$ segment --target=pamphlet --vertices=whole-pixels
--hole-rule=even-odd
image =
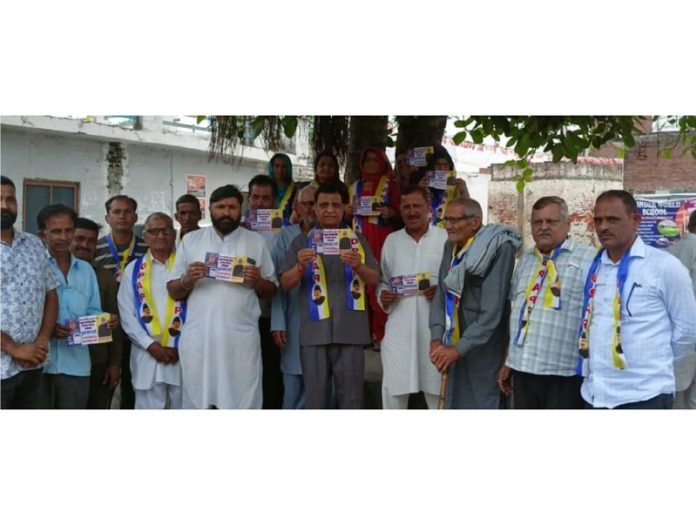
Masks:
[[[205,256],[206,277],[233,283],[244,283],[243,271],[245,266],[254,265],[255,261],[251,258],[244,256],[233,256],[225,255],[213,252],[207,252]]]
[[[422,294],[431,286],[430,281],[430,272],[419,272],[421,273],[405,275],[391,277],[389,280],[390,290],[391,292],[401,296],[412,296]]]
[[[343,252],[352,250],[352,245],[358,240],[352,238],[352,230],[346,228],[342,229],[319,229],[315,230],[312,240],[312,245],[318,254],[329,255],[338,255]]]
[[[283,227],[283,221],[282,210],[278,209],[249,209],[247,213],[247,222],[252,231],[261,232],[270,232],[277,233]]]
[[[448,171],[437,170],[425,172],[429,187],[437,189],[444,190],[454,185],[457,179],[456,172],[454,171]]]
[[[365,216],[375,216],[380,214],[379,210],[382,206],[382,204],[377,196],[361,196],[358,201],[355,202],[356,206],[355,213],[356,215]]]
[[[423,167],[427,165],[426,155],[434,152],[433,147],[429,146],[430,147],[421,147],[413,148],[409,151],[408,164],[414,167]]]
[[[70,332],[67,338],[67,342],[68,346],[73,346],[106,343],[112,341],[112,330],[107,326],[111,316],[109,313],[101,313],[96,315],[79,317],[68,320],[66,324]]]

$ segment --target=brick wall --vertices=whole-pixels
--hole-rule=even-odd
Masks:
[[[534,173],[532,182],[527,184],[524,191],[524,235],[525,249],[533,246],[530,225],[531,208],[535,201],[542,196],[556,195],[565,199],[568,204],[571,220],[571,235],[577,240],[590,244],[596,245],[592,220],[592,211],[596,197],[605,190],[622,188],[622,162],[605,159],[588,160],[575,165],[567,161],[557,164],[549,162],[533,164]],[[489,215],[488,222],[505,224],[516,228],[518,223],[518,196],[515,184],[515,170],[501,165],[493,165],[488,169],[491,176],[489,187]]]
[[[660,151],[675,143],[676,133],[662,133],[645,134],[637,138],[636,146],[627,151],[624,160],[624,185],[626,190],[633,193],[639,193],[670,192],[675,193],[696,191],[696,160],[681,145],[677,145],[672,151],[672,156],[669,160],[662,158]]]

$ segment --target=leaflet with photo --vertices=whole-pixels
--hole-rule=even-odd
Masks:
[[[355,203],[356,205],[355,214],[362,216],[375,216],[380,214],[379,210],[382,206],[381,202],[380,202],[378,197],[374,196],[363,196]]]
[[[427,154],[433,153],[433,147],[429,146],[427,147],[421,147],[413,148],[409,151],[408,164],[414,167],[423,167],[427,165]]]
[[[454,185],[457,179],[456,171],[435,170],[426,172],[427,185],[432,188],[444,190]]]
[[[252,231],[261,232],[270,232],[277,233],[283,227],[283,221],[282,210],[278,209],[250,209],[247,213],[247,221],[249,226]]]
[[[232,256],[211,252],[207,252],[205,256],[206,276],[218,280],[235,283],[244,283],[243,271],[245,266],[252,265],[256,262],[252,259],[245,256]]]
[[[422,294],[431,286],[430,281],[430,272],[421,272],[416,274],[411,274],[391,277],[389,280],[390,290],[391,292],[401,296],[412,296]]]
[[[73,346],[95,344],[106,343],[112,341],[112,331],[108,325],[111,315],[108,313],[101,313],[90,316],[84,316],[67,320],[66,325],[70,331],[66,340],[68,346]]]
[[[316,250],[318,254],[329,255],[338,255],[343,252],[352,250],[353,241],[357,242],[357,239],[353,239],[351,229],[343,228],[345,229],[331,229],[315,230],[312,240],[312,247]]]

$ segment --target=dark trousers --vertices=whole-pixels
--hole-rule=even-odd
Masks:
[[[108,361],[102,363],[92,364],[91,371],[89,389],[89,396],[87,404],[87,409],[106,409],[110,408],[111,399],[113,394],[113,390],[109,390],[107,386],[102,383],[104,379],[108,365]]]
[[[132,378],[130,366],[131,343],[127,336],[123,338],[122,353],[121,367],[120,390],[120,409],[134,409],[135,403],[135,396],[132,384]]]
[[[259,328],[261,344],[262,360],[262,379],[263,409],[281,409],[283,404],[283,376],[281,370],[281,360],[280,349],[276,346],[271,334],[271,320],[267,317],[259,317]]]
[[[23,371],[7,379],[1,380],[1,390],[0,405],[2,409],[35,409],[40,408],[40,396],[41,392],[43,371],[40,369]]]
[[[43,374],[42,402],[42,408],[51,409],[86,409],[89,395],[89,390],[90,376],[74,376],[63,374]]]
[[[673,405],[674,395],[670,394],[660,394],[660,395],[644,401],[628,403],[614,407],[614,409],[672,409]],[[588,403],[585,403],[586,408],[596,408]]]
[[[362,409],[364,404],[364,346],[334,344],[323,346],[301,346],[300,351],[301,362],[305,387],[305,409],[327,409],[332,407],[332,383],[334,387],[339,409]]]
[[[513,401],[515,409],[584,409],[584,401],[581,396],[582,376],[576,376],[536,375],[512,370]]]

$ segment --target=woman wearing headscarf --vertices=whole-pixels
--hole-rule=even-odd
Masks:
[[[387,236],[395,230],[400,221],[399,209],[400,205],[400,194],[398,181],[394,177],[391,165],[384,151],[376,147],[368,147],[362,153],[360,159],[361,178],[352,184],[350,188],[350,195],[352,207],[353,229],[364,235],[378,263],[380,262],[382,247]],[[370,305],[370,322],[374,340],[379,343],[384,336],[384,328],[387,316],[377,303],[374,289],[370,287],[367,291]],[[374,215],[360,215],[356,213],[359,201],[369,198]]]
[[[291,218],[296,192],[296,188],[292,174],[292,163],[288,155],[281,153],[277,153],[270,159],[268,167],[269,173],[269,177],[273,179],[277,187],[277,208],[282,210],[283,218],[283,226],[287,226],[291,224]]]
[[[469,193],[464,179],[457,178],[454,185],[446,189],[428,188],[432,196],[431,207],[432,205],[432,218],[433,224],[442,228],[446,227],[443,220],[448,203],[457,197],[469,198]],[[424,168],[420,168],[411,175],[410,182],[419,184],[422,186],[427,186],[428,182],[425,176],[427,172],[434,171],[455,171],[454,167],[454,163],[449,153],[445,147],[439,144],[432,145],[433,153],[428,154],[426,158],[427,164]]]

